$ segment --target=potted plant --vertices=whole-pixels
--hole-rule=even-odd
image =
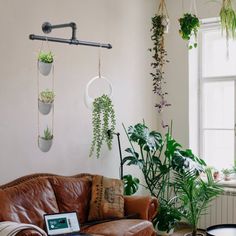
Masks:
[[[179,199],[182,210],[180,211],[181,217],[185,219],[189,223],[192,228],[192,232],[185,234],[185,236],[195,236],[200,235],[204,236],[204,234],[197,232],[197,225],[201,215],[206,213],[207,206],[212,200],[222,192],[222,190],[213,179],[210,169],[205,170],[206,176],[207,177],[203,179],[195,169],[191,169],[186,171],[181,171],[175,172],[175,187],[177,195]]]
[[[107,145],[109,150],[111,150],[113,137],[108,135],[108,131],[109,129],[112,134],[115,130],[116,121],[115,118],[115,113],[113,105],[111,100],[108,95],[103,95],[99,97],[94,99],[93,106],[92,114],[93,136],[92,143],[89,156],[91,157],[96,148],[96,157],[98,158],[100,157],[100,153],[103,142],[105,141]]]
[[[38,60],[38,66],[39,70],[42,75],[46,76],[50,73],[52,66],[53,60],[53,56],[52,52],[48,52],[48,53],[42,51],[39,53]]]
[[[38,145],[41,151],[44,152],[48,152],[50,149],[52,145],[53,138],[53,134],[52,133],[49,129],[48,126],[44,131],[44,136],[42,137],[39,136],[38,139]]]
[[[232,4],[232,0],[222,0],[222,6],[220,12],[220,17],[222,32],[224,32],[225,30],[226,36],[227,44],[228,46],[228,41],[230,37],[235,38],[236,34],[236,14],[233,8]]]
[[[200,22],[196,15],[189,13],[185,13],[182,18],[179,19],[180,27],[180,28],[179,32],[183,40],[185,40],[189,42],[189,44],[188,48],[191,49],[194,47],[195,49],[197,46],[197,34],[200,26]],[[191,40],[190,40],[192,36],[194,36],[194,40],[192,43]]]
[[[231,180],[230,179],[230,175],[232,172],[232,170],[230,169],[224,168],[226,169],[222,169],[222,172],[224,176],[224,180],[227,181]]]
[[[152,31],[151,39],[153,42],[154,46],[148,50],[152,53],[153,53],[152,58],[153,58],[153,62],[151,64],[152,69],[153,67],[153,72],[149,73],[152,77],[153,83],[153,93],[157,95],[159,99],[155,106],[157,108],[158,114],[162,112],[164,108],[169,106],[171,105],[167,102],[166,97],[168,93],[164,90],[164,84],[166,83],[164,73],[164,65],[169,62],[166,57],[167,57],[167,52],[165,48],[164,41],[164,37],[166,25],[168,20],[167,19],[164,14],[159,14],[152,17],[152,24],[151,33]],[[166,22],[165,24],[163,23]]]
[[[38,108],[40,112],[44,115],[50,114],[48,113],[50,112],[53,105],[54,100],[55,96],[54,92],[47,89],[43,91],[42,91],[39,96],[38,103]]]
[[[178,203],[176,198],[173,199],[174,193],[174,187],[175,183],[172,178],[173,171],[181,171],[193,166],[196,170],[200,171],[205,162],[192,154],[191,149],[183,150],[180,144],[173,139],[169,130],[163,139],[162,135],[156,131],[150,131],[146,125],[139,123],[134,126],[130,126],[128,130],[123,126],[130,143],[130,147],[125,150],[128,154],[127,156],[123,158],[123,164],[132,165],[137,165],[142,172],[144,179],[144,185],[149,191],[151,195],[156,197],[159,199],[160,205],[158,210],[160,210],[153,222],[158,231],[161,231],[165,233],[170,233],[173,228],[180,218],[178,213],[179,209]]]

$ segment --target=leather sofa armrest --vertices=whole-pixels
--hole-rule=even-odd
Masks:
[[[16,234],[18,235],[15,236],[43,236],[36,230],[30,229],[27,229],[23,230]]]
[[[152,219],[156,216],[158,207],[158,202],[157,198],[149,196],[124,196],[124,203],[125,215],[136,214],[138,214],[140,219],[142,219],[152,221]]]

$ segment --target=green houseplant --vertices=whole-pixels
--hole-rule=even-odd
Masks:
[[[185,13],[182,18],[179,19],[180,27],[180,28],[179,32],[183,40],[185,40],[189,42],[189,49],[196,48],[197,46],[197,34],[200,26],[200,22],[196,15],[189,13]],[[190,40],[193,35],[194,35],[194,41],[192,44]]]
[[[153,83],[153,92],[159,97],[159,101],[155,105],[158,111],[158,114],[162,112],[164,108],[169,106],[171,105],[167,102],[166,97],[168,93],[164,90],[164,84],[166,83],[164,75],[164,68],[165,64],[169,62],[166,58],[167,54],[164,43],[164,37],[166,25],[162,23],[166,21],[166,16],[162,14],[158,15],[155,15],[152,19],[152,26],[151,31],[152,33],[151,38],[153,42],[153,47],[148,50],[153,53],[152,58],[153,58],[153,62],[151,64],[152,69],[153,67],[153,72],[149,73],[152,77]]]
[[[173,171],[180,171],[187,169],[191,166],[194,166],[196,170],[200,172],[202,170],[202,166],[205,166],[205,162],[192,154],[191,149],[183,150],[180,144],[173,139],[169,130],[163,139],[162,135],[156,131],[150,131],[146,125],[140,123],[128,128],[128,130],[124,127],[125,131],[130,143],[130,147],[125,150],[128,154],[123,160],[123,163],[130,165],[135,165],[139,167],[143,175],[145,183],[143,184],[149,191],[151,195],[158,198],[160,205],[160,210],[158,215],[153,222],[156,227],[161,231],[165,231],[169,232],[180,219],[179,209],[175,195],[174,183],[171,177],[173,175]]]
[[[53,105],[54,100],[55,96],[54,92],[49,90],[50,89],[47,89],[43,91],[39,94],[38,105],[38,107],[40,112],[45,115],[49,114],[49,112],[50,112]]]
[[[52,66],[52,64],[54,60],[52,52],[47,52],[49,53],[41,51],[38,56],[38,66],[39,70],[42,75],[46,76],[50,73]]]
[[[53,137],[53,135],[50,129],[48,127],[44,130],[44,134],[41,138],[41,136],[38,137],[38,143],[39,149],[43,152],[48,152],[50,149],[52,145]]]
[[[193,236],[200,235],[205,236],[197,232],[197,225],[201,215],[205,213],[208,205],[212,200],[214,198],[220,194],[222,190],[213,179],[211,169],[205,169],[206,179],[202,178],[194,169],[189,169],[191,170],[175,172],[175,186],[176,190],[182,209],[180,212],[181,216],[190,224],[192,228],[192,232],[185,235],[186,236]]]
[[[100,156],[101,148],[104,141],[105,141],[107,145],[109,150],[111,150],[112,146],[112,137],[109,137],[108,132],[109,129],[112,134],[115,130],[116,121],[115,118],[115,113],[113,105],[111,100],[106,94],[94,99],[93,106],[92,114],[93,134],[93,138],[89,156],[91,157],[96,148],[96,157],[99,158]]]

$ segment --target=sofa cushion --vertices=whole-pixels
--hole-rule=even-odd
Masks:
[[[65,212],[76,211],[79,219],[79,222],[83,224],[83,223],[87,221],[88,217],[89,204],[91,196],[91,187],[92,183],[90,178],[86,177],[74,178],[76,177],[52,177],[54,178],[50,178],[51,183],[55,193],[58,205],[60,212]]]
[[[119,218],[124,217],[124,208],[123,185],[123,181],[117,179],[113,179],[107,178],[103,176],[95,175],[93,177],[92,190],[92,194],[90,204],[89,218],[88,216],[89,221],[95,220],[99,220],[111,218]]]
[[[156,236],[156,233],[151,222],[145,220],[135,219],[121,219],[123,220],[118,220],[106,222],[87,227],[82,228],[82,232],[85,232],[89,234],[100,234],[104,236]]]
[[[4,189],[4,191],[9,199],[9,203],[11,208],[8,214],[3,214],[3,220],[7,220],[24,223],[29,223],[34,224],[42,228],[44,224],[43,219],[43,215],[47,213],[55,213],[59,212],[56,200],[53,189],[49,181],[45,178],[36,178],[38,179],[33,179],[19,184],[15,186]]]

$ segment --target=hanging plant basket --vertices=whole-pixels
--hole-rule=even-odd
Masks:
[[[41,114],[45,115],[49,114],[53,106],[53,104],[55,96],[54,92],[47,89],[43,91],[42,91],[39,96],[38,103],[38,108]]]
[[[39,149],[43,152],[48,152],[50,149],[52,145],[53,141],[53,139],[47,140],[46,140],[42,137],[39,136],[38,139],[38,145]]]
[[[50,71],[51,72],[53,61],[53,56],[51,52],[48,53],[42,52],[41,51],[38,57],[38,67],[41,74],[45,76],[49,75]]]
[[[38,100],[38,108],[41,114],[45,115],[49,114],[53,106],[53,103],[48,103],[42,102],[39,98]]]
[[[185,40],[189,42],[188,48],[190,49],[198,47],[197,46],[197,34],[200,26],[200,22],[198,18],[195,14],[187,13],[185,13],[182,18],[179,19],[180,27],[180,28],[179,32],[183,40]],[[194,36],[194,38],[193,43],[191,40],[192,36]]]
[[[43,137],[39,136],[38,137],[38,145],[39,149],[43,152],[48,152],[50,149],[52,145],[53,141],[53,136],[50,130],[48,128],[44,130],[44,135]]]
[[[89,156],[91,157],[92,156],[94,151],[96,150],[96,157],[99,158],[100,156],[101,148],[104,141],[105,141],[107,145],[109,150],[111,150],[112,146],[112,137],[113,136],[109,137],[108,132],[109,129],[111,134],[115,131],[115,126],[116,122],[115,117],[115,113],[112,102],[108,95],[102,95],[102,96],[95,99],[93,103],[93,112],[92,116],[93,132],[93,138]]]

